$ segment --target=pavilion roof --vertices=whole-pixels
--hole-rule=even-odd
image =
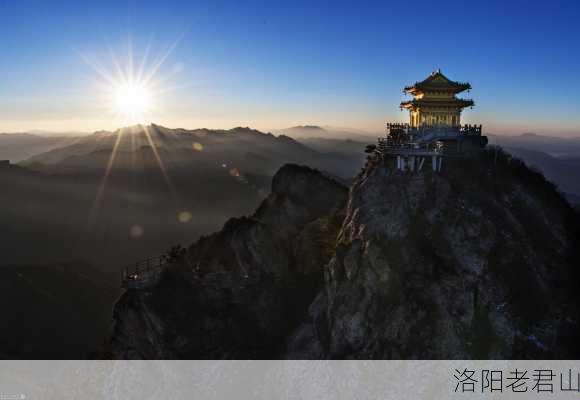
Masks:
[[[428,91],[444,91],[456,93],[471,89],[471,85],[467,83],[453,81],[448,78],[439,70],[438,70],[431,73],[426,79],[411,86],[407,86],[404,88],[404,92],[413,94],[416,93]]]

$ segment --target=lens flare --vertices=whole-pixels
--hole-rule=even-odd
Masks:
[[[142,236],[144,232],[144,231],[143,227],[139,225],[134,225],[132,226],[131,227],[129,233],[131,237],[136,238],[138,238]]]
[[[186,211],[183,211],[178,214],[178,221],[182,223],[186,223],[190,222],[192,218],[192,214],[190,212]]]

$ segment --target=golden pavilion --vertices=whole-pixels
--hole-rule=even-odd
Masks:
[[[400,104],[400,108],[409,110],[409,123],[387,123],[387,137],[378,139],[378,146],[370,146],[367,152],[374,152],[387,163],[393,162],[393,166],[402,171],[419,171],[426,165],[431,165],[434,171],[440,171],[444,157],[463,157],[471,155],[486,146],[488,137],[482,136],[482,125],[461,124],[461,114],[464,108],[474,106],[473,100],[469,99],[458,98],[457,94],[470,90],[472,86],[468,83],[452,81],[439,70],[433,72],[424,80],[404,88],[403,92],[412,96],[413,98]]]
[[[432,126],[460,126],[460,121],[461,111],[467,107],[473,107],[474,103],[473,100],[457,98],[456,95],[464,91],[469,91],[471,87],[470,83],[465,83],[452,81],[442,74],[440,69],[429,75],[426,79],[411,86],[404,87],[403,92],[412,96],[412,100],[401,102],[400,108],[409,110],[410,116],[410,127],[418,127],[423,125]]]

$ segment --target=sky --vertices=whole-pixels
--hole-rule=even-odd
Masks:
[[[475,100],[475,108],[464,111],[463,122],[484,124],[484,132],[512,134],[531,132],[564,136],[580,136],[580,3],[576,1],[385,1],[303,1],[122,1],[50,1],[0,0],[0,132],[34,131],[82,132],[117,128],[128,122],[155,123],[174,128],[229,128],[243,125],[265,130],[308,124],[355,128],[375,132],[383,131],[385,121],[406,121],[408,116],[397,107],[404,98],[401,88],[422,79],[438,68],[451,79],[470,82],[474,89],[466,96]],[[135,77],[147,75],[147,108],[129,120],[119,109],[118,92],[131,75]]]

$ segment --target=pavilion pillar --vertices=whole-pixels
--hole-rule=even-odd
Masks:
[[[418,165],[418,171],[421,171],[424,163],[425,159],[424,157],[421,157]]]

